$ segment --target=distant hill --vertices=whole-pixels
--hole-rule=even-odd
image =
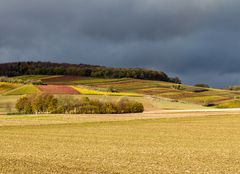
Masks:
[[[161,71],[152,70],[140,68],[116,68],[101,66],[90,65],[84,64],[73,64],[63,63],[41,62],[14,62],[10,63],[4,63],[0,64],[0,76],[9,76],[7,77],[26,75],[66,75],[83,76],[87,77],[108,78],[130,78],[150,80],[167,81],[165,82],[181,83],[181,80],[177,77],[173,77],[175,78],[170,77],[165,73]]]

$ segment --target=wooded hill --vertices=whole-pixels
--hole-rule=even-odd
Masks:
[[[14,62],[12,63],[6,63],[0,64],[0,76],[8,76],[8,77],[24,75],[65,75],[84,76],[88,77],[107,78],[130,78],[150,80],[155,80],[164,81],[168,82],[181,83],[181,80],[177,77],[173,77],[175,78],[170,77],[165,73],[161,71],[152,70],[139,68],[114,68],[110,67],[80,64],[55,63],[47,62]]]

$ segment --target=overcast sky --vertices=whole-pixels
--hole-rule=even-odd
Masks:
[[[0,62],[31,60],[35,60],[59,62],[80,63],[96,64],[119,67],[139,67],[152,68],[164,71],[168,74],[180,77],[184,83],[191,84],[203,82],[211,85],[220,87],[240,83],[240,0],[0,0]]]

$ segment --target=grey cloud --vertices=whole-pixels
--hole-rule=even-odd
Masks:
[[[227,84],[238,83],[240,71],[239,67],[240,63],[239,55],[240,51],[240,26],[239,19],[240,13],[239,9],[240,5],[240,1],[235,0],[148,0],[48,0],[0,0],[0,62],[27,60],[35,60],[65,62],[98,64],[110,66],[139,67],[153,68],[162,70],[173,75],[179,75],[186,83],[194,83],[200,81],[205,81],[218,86],[229,85]]]

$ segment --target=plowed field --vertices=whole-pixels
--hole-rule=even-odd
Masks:
[[[36,87],[43,92],[50,94],[78,94],[80,93],[76,90],[66,85],[41,85]]]

